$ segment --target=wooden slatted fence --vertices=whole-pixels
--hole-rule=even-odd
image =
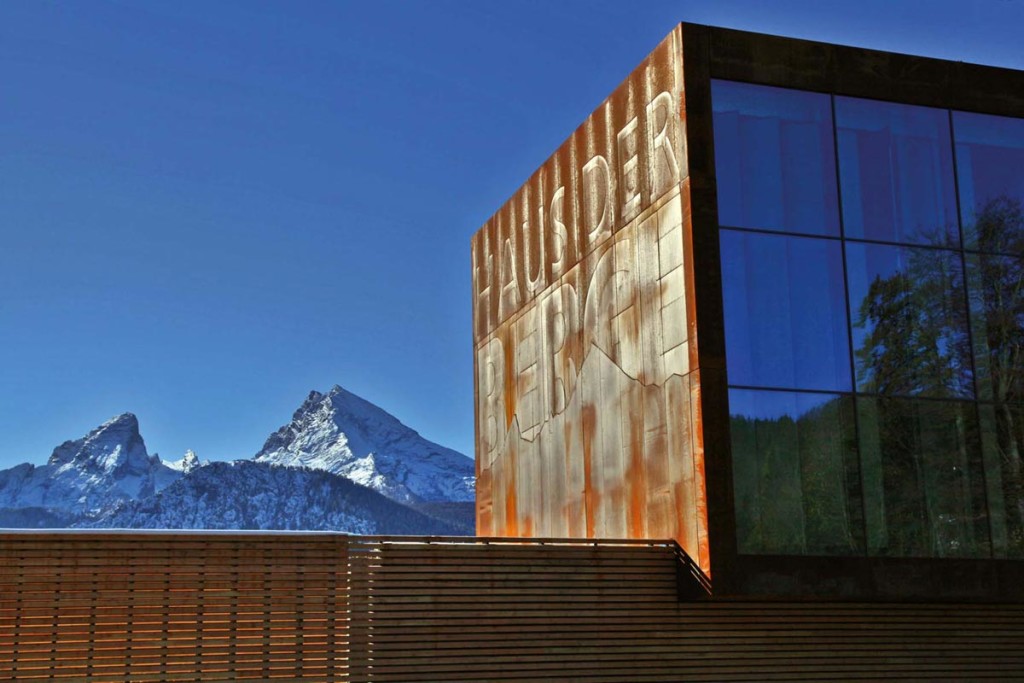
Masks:
[[[904,604],[696,599],[703,591],[687,557],[677,558],[675,545],[602,542],[590,545],[553,541],[523,543],[505,540],[422,543],[399,539],[354,539],[350,548],[354,594],[360,594],[361,639],[362,658],[349,669],[352,682],[520,681],[669,681],[1024,680],[1024,605]]]
[[[707,599],[705,582],[672,542],[513,539],[365,537],[323,534],[170,533],[59,533],[0,533],[0,680],[119,681],[229,680],[402,681],[569,681],[1024,680],[1024,605],[797,602]]]
[[[341,535],[261,534],[48,533],[44,534],[0,534],[0,680],[158,681],[303,679],[321,681],[347,681],[347,537]]]

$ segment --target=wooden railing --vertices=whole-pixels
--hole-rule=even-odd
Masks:
[[[706,582],[673,542],[457,538],[357,537],[329,534],[96,532],[0,533],[0,680],[123,681],[307,680],[368,682],[546,681],[980,680],[1024,678],[1024,605],[982,605],[809,602],[707,599]]]

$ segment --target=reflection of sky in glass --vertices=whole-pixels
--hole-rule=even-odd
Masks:
[[[845,236],[885,241],[956,245],[959,241],[948,114],[946,110],[843,97],[837,97],[835,101]]]
[[[1024,119],[960,112],[953,112],[953,117],[962,218],[964,224],[967,248],[979,248],[973,228],[978,214],[992,201],[1003,198],[1024,202]],[[1001,250],[1004,246],[980,245],[980,248]]]
[[[978,219],[1020,210],[1024,200],[1024,119],[953,112],[953,134],[956,141],[956,166],[966,248],[1020,255],[1024,225],[1016,224],[1017,236],[995,236],[976,229]]]
[[[827,95],[724,81],[712,81],[714,135],[720,224],[728,226],[746,227],[814,234],[839,235],[839,226],[830,99]]]
[[[724,230],[720,233],[729,384],[753,386],[849,391],[851,387],[849,352],[841,249],[838,241]]]
[[[772,420],[784,417],[789,417],[795,420],[827,403],[840,397],[838,394],[778,391],[764,391],[740,389],[729,389],[729,398],[730,416],[751,419],[761,419]]]

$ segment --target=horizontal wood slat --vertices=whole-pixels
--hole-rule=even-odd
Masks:
[[[1024,609],[1019,606],[761,602],[749,600],[680,600],[680,594],[698,595],[706,585],[673,546],[603,548],[482,544],[466,548],[401,546],[352,538],[350,556],[353,597],[353,643],[365,644],[368,661],[353,659],[349,671],[351,681],[679,681],[1020,679],[1024,673]]]
[[[90,533],[0,533],[0,680],[121,681],[252,680],[379,681],[672,681],[1019,680],[1024,678],[1024,605],[802,602],[706,599],[706,581],[673,542],[367,537],[321,534],[172,534]]]
[[[347,623],[348,539],[344,535],[308,534],[0,533],[0,679],[86,681],[295,680],[347,681]]]

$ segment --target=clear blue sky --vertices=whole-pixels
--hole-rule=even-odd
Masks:
[[[607,2],[510,1],[304,2],[0,1],[0,465],[44,461],[53,447],[126,410],[137,414],[150,450],[175,459],[190,447],[211,460],[252,456],[272,430],[285,423],[309,390],[340,384],[389,410],[431,439],[472,455],[472,380],[469,237],[679,20],[1024,69],[1022,0],[804,2],[751,0]]]

